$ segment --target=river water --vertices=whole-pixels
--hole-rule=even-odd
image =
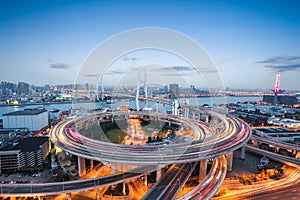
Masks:
[[[124,99],[122,100],[115,101],[111,104],[108,104],[104,102],[100,102],[78,103],[68,103],[39,105],[29,105],[23,106],[17,105],[11,106],[1,106],[0,109],[0,117],[4,114],[16,111],[23,110],[26,108],[32,108],[43,107],[48,110],[57,109],[61,110],[62,111],[68,110],[72,108],[77,109],[81,108],[86,109],[106,108],[115,109],[121,105],[129,105],[130,108],[136,109],[136,106],[134,101]],[[208,105],[229,103],[240,102],[251,101],[253,102],[262,100],[262,97],[237,97],[230,96],[226,97],[210,97],[188,98],[180,98],[179,101],[181,103],[187,103],[193,105],[199,105],[208,104]],[[150,103],[146,105],[143,101],[139,105],[141,109],[142,108],[146,106],[149,107],[154,107],[154,103]],[[167,107],[166,109],[171,109]]]

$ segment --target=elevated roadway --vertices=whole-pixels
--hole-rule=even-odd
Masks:
[[[296,158],[283,155],[275,153],[265,150],[259,148],[248,144],[247,146],[246,144],[246,149],[250,150],[249,151],[257,153],[265,156],[269,158],[286,164],[291,166],[300,167],[300,160]]]
[[[60,123],[51,130],[50,136],[53,143],[57,146],[64,150],[80,157],[107,162],[145,165],[144,167],[130,171],[106,177],[68,182],[40,184],[0,184],[1,196],[31,196],[48,195],[73,192],[92,189],[108,185],[112,185],[132,179],[154,170],[159,166],[162,167],[168,164],[175,163],[173,164],[189,163],[216,157],[229,153],[243,146],[250,139],[251,131],[248,125],[241,120],[232,116],[223,115],[209,111],[225,127],[219,132],[211,131],[210,125],[206,123],[191,119],[157,113],[143,113],[139,112],[136,114],[151,115],[160,117],[166,120],[172,120],[176,122],[181,123],[193,130],[194,134],[190,141],[178,144],[165,145],[161,146],[140,146],[122,145],[93,140],[83,136],[78,131],[76,125],[78,122],[93,120],[102,115],[118,115],[123,114],[118,112],[106,113],[99,113],[81,117]],[[226,172],[226,167],[224,173],[224,164],[222,168],[218,168],[218,173],[213,174],[218,178],[211,182],[207,182],[205,193],[212,195],[216,192],[217,186],[222,182],[222,178]],[[215,188],[211,184],[217,185]]]
[[[63,182],[49,183],[45,184],[45,183],[18,184],[0,184],[1,196],[35,196],[52,195],[64,193],[76,192],[86,190],[92,190],[97,188],[125,182],[138,177],[142,176],[144,173],[154,171],[157,169],[156,166],[144,166],[142,167],[136,168],[129,171],[108,176],[96,178],[80,180]]]
[[[280,148],[283,149],[295,150],[295,151],[299,150],[299,145],[295,144],[287,143],[279,141],[278,142],[275,138],[271,138],[261,137],[256,135],[252,135],[252,137],[251,138],[256,141],[259,142],[267,144],[270,144]]]
[[[165,200],[174,199],[179,190],[185,183],[197,164],[198,163],[194,162],[192,163],[176,164],[172,165],[160,180],[146,193],[142,199],[143,200]]]
[[[205,123],[197,122],[191,119],[186,119],[169,116],[157,113],[152,114],[158,116],[168,118],[175,121],[179,121],[189,127],[194,131],[194,137],[192,141],[175,144],[156,146],[152,146],[148,145],[138,146],[114,144],[90,139],[81,135],[76,129],[77,120],[83,121],[86,120],[90,120],[97,115],[91,117],[87,116],[61,123],[51,130],[50,136],[53,143],[64,150],[81,157],[97,160],[104,162],[112,162],[129,164],[150,165],[167,165],[173,163],[181,163],[192,162],[217,157],[226,154],[235,150],[246,144],[246,142],[250,139],[251,131],[248,125],[241,120],[232,116],[219,116],[220,120],[224,121],[225,127],[223,132],[209,136],[204,135],[208,130]],[[121,113],[115,112],[110,115],[120,115]],[[149,115],[149,113],[138,113],[141,114]]]
[[[193,163],[177,164],[172,166],[168,171],[146,194],[143,198],[143,200],[165,200],[174,199],[179,191],[183,186],[191,174],[197,163]],[[220,158],[214,159],[213,164],[209,172],[204,180],[189,192],[179,198],[179,200],[200,199],[211,199],[219,189],[221,187],[222,183],[225,178],[227,169],[227,162],[225,156],[221,156]]]
[[[211,169],[204,180],[194,188],[190,191],[178,199],[180,200],[201,199],[210,199],[217,193],[221,186],[226,176],[227,168],[227,162],[225,156],[220,156],[219,158],[214,160],[213,164]]]

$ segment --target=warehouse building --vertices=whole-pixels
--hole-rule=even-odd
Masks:
[[[7,129],[16,128],[22,128],[26,127],[29,131],[36,131],[40,130],[48,125],[49,121],[48,111],[42,108],[38,108],[34,109],[26,109],[22,111],[17,111],[5,114],[4,113],[2,117],[3,119],[3,128]]]

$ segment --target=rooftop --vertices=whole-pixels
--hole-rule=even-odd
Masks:
[[[36,115],[40,114],[44,112],[47,112],[47,110],[43,109],[26,109],[22,111],[17,111],[4,114],[2,115],[5,116],[9,116],[24,115]]]
[[[256,128],[258,129],[254,129],[265,133],[299,133],[299,132],[292,130],[290,130],[286,128]]]
[[[49,137],[28,137],[30,138],[25,138],[21,140],[18,144],[11,148],[11,150],[21,150],[23,152],[30,152],[35,151],[41,148],[39,147],[49,140]]]

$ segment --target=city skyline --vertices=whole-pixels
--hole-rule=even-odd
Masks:
[[[282,73],[280,87],[288,90],[299,89],[299,83],[300,53],[298,47],[300,43],[298,36],[300,32],[300,15],[297,10],[299,3],[294,1],[246,1],[203,1],[199,2],[193,1],[187,2],[179,1],[149,2],[132,1],[128,2],[92,1],[1,1],[0,6],[1,45],[0,49],[1,69],[0,80],[12,82],[27,82],[38,85],[48,84],[53,85],[74,83],[81,65],[92,50],[99,44],[111,36],[130,29],[146,27],[158,27],[170,29],[180,32],[190,37],[203,47],[216,65],[224,82],[224,87],[237,88],[273,88],[275,83],[275,75],[278,70]],[[176,67],[176,63],[171,63],[172,67]],[[184,66],[178,70],[185,70]]]

